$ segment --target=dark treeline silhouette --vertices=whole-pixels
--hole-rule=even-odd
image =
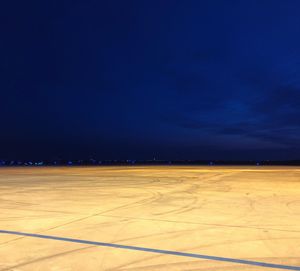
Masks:
[[[287,160],[277,161],[269,160],[255,161],[253,160],[249,161],[219,160],[160,160],[99,160],[90,158],[92,159],[78,160],[57,159],[49,160],[34,160],[30,161],[16,160],[0,160],[0,166],[64,166],[101,166],[114,165],[118,166],[127,165],[207,165],[211,166],[234,165],[240,166],[244,165],[263,166],[265,165],[300,166],[300,160]]]

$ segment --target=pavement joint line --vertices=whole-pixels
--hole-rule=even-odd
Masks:
[[[0,230],[0,233],[5,234],[24,236],[45,239],[55,240],[76,243],[107,247],[117,248],[131,250],[162,254],[178,256],[194,258],[211,260],[216,261],[227,262],[241,264],[255,266],[270,268],[274,268],[286,270],[296,270],[300,271],[300,266],[296,266],[276,264],[271,263],[240,259],[215,256],[199,254],[182,252],[175,251],[150,248],[118,244],[102,242],[93,241],[63,237],[30,233],[15,231],[4,230]]]

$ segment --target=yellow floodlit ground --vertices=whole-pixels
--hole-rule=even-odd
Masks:
[[[132,167],[4,168],[0,168],[0,270],[52,271],[83,270],[131,271],[140,270],[150,271],[161,270],[218,270],[227,271],[244,270],[300,270],[300,169],[296,167],[189,167],[166,166],[157,167]],[[97,242],[122,245],[120,248],[103,246]],[[180,255],[170,255],[167,251],[177,251]],[[21,234],[39,234],[36,236],[25,236]],[[144,251],[150,247],[155,251]],[[194,258],[189,253],[200,256]],[[208,255],[216,258],[204,258]],[[235,262],[236,259],[247,262]],[[56,240],[61,237],[66,239]]]

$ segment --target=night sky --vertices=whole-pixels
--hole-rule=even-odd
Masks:
[[[1,2],[0,15],[1,28],[0,51],[1,60],[0,101],[1,124],[0,129],[0,159],[48,159],[58,157],[69,159],[84,159],[90,157],[101,159],[237,159],[300,159],[300,1],[276,0],[222,1],[173,1],[87,0],[13,1]]]

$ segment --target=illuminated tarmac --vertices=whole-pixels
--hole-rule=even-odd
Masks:
[[[204,167],[150,166],[146,167],[81,167],[0,168],[0,271],[9,270],[54,270],[129,270],[225,270],[300,270],[300,167]]]

